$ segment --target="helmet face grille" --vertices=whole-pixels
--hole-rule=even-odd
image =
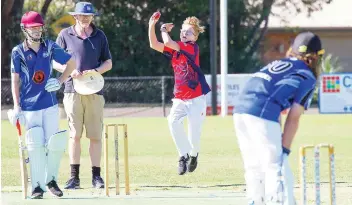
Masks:
[[[21,29],[23,32],[27,40],[30,40],[28,41],[39,43],[44,42],[45,37],[45,33],[46,29],[44,26],[42,27],[41,36],[40,38],[33,37],[23,25],[21,23]],[[26,27],[29,28],[31,27]]]

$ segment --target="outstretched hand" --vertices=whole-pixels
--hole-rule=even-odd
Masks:
[[[161,28],[165,28],[167,32],[171,32],[171,31],[174,26],[174,24],[172,23],[166,23],[162,25]]]

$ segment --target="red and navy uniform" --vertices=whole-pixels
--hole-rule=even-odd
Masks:
[[[174,71],[175,80],[174,93],[175,98],[180,99],[192,99],[206,94],[210,92],[210,88],[205,79],[205,77],[199,66],[199,48],[197,44],[189,42],[185,42],[177,41],[181,51],[174,50],[165,46],[163,51],[164,55],[168,57],[171,61],[172,66]]]

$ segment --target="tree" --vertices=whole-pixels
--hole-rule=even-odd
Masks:
[[[1,53],[2,51],[1,60],[1,68],[2,76],[9,77],[10,58],[11,52],[13,46],[13,42],[20,42],[20,37],[18,34],[20,33],[20,29],[19,25],[22,14],[23,5],[25,0],[2,0],[1,25],[2,23],[1,32]]]
[[[106,75],[123,76],[162,75],[172,75],[172,70],[168,61],[160,56],[163,55],[150,49],[148,39],[148,21],[153,12],[160,10],[162,14],[159,25],[165,22],[172,22],[176,25],[171,34],[173,39],[178,40],[180,27],[184,19],[189,16],[197,16],[209,30],[209,2],[204,0],[181,1],[173,0],[155,0],[151,1],[141,0],[90,0],[102,15],[95,18],[95,24],[104,31],[108,38],[113,60],[113,70]],[[298,13],[303,9],[307,10],[308,14],[321,9],[323,5],[331,2],[333,0],[316,0],[312,1],[306,0],[228,0],[228,55],[229,73],[239,73],[256,71],[260,65],[260,60],[257,56],[258,48],[265,34],[273,5],[292,10]],[[2,0],[2,52],[9,55],[2,55],[2,75],[9,77],[9,56],[13,45],[18,44],[20,37],[19,20],[22,14],[24,0]],[[48,0],[40,0],[41,4],[35,4],[37,9],[47,14],[46,19],[54,20],[59,17],[66,6],[61,6],[60,2],[72,3],[72,0],[55,0],[53,4]],[[197,42],[200,48],[200,64],[205,73],[210,73],[209,31],[201,34]]]
[[[2,9],[1,16],[2,14],[1,43],[2,43],[1,50],[2,54],[1,58],[1,71],[2,77],[10,77],[10,57],[12,48],[16,45],[21,41],[21,36],[20,21],[23,14],[23,10],[25,3],[32,4],[37,5],[35,6],[41,5],[41,13],[44,19],[52,0],[37,1],[33,1],[25,2],[25,0],[2,0]],[[32,8],[27,10],[33,10]]]
[[[167,1],[161,0],[156,0],[148,2],[139,0],[125,1],[121,0],[111,1],[95,1],[102,14],[99,20],[99,24],[107,34],[111,47],[114,59],[114,68],[117,69],[109,74],[114,75],[160,75],[171,74],[171,70],[168,62],[161,58],[159,54],[149,48],[147,36],[147,25],[150,15],[157,10],[161,11],[162,15],[160,24],[164,22],[174,22],[176,27],[171,34],[174,39],[178,39],[180,26],[182,22],[187,16],[194,15],[201,19],[208,29],[209,27],[209,9],[208,1],[201,0],[185,1],[181,1],[171,0]],[[228,31],[229,49],[228,53],[229,73],[240,73],[253,71],[260,67],[260,62],[255,54],[265,34],[273,5],[279,6],[283,8],[292,7],[297,14],[304,8],[310,13],[315,11],[321,9],[323,4],[332,2],[329,0],[319,0],[313,1],[297,0],[228,0]],[[199,37],[198,43],[200,47],[201,61],[202,68],[208,73],[210,72],[209,63],[210,56],[209,49],[209,34],[207,32]]]
[[[341,72],[343,70],[343,66],[342,66],[338,56],[334,57],[333,56],[332,54],[329,54],[323,58],[321,66],[323,74],[324,73],[332,73]]]

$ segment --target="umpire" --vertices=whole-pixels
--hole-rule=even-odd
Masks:
[[[65,84],[63,104],[67,115],[70,133],[69,148],[69,152],[71,171],[71,177],[66,183],[65,189],[73,189],[80,188],[80,183],[79,172],[80,168],[81,140],[84,124],[86,132],[86,136],[90,141],[89,150],[92,167],[92,184],[94,188],[104,188],[104,182],[100,175],[101,170],[100,166],[102,149],[102,141],[101,141],[103,125],[103,112],[105,101],[102,94],[102,90],[97,93],[89,95],[81,95],[75,92],[72,79],[80,76],[86,72],[98,72],[102,74],[108,71],[112,68],[112,61],[107,38],[102,30],[99,29],[92,23],[94,16],[98,15],[95,10],[92,4],[87,2],[80,2],[76,4],[75,12],[69,12],[76,20],[75,25],[62,30],[57,37],[56,43],[63,48],[75,58],[77,66],[75,70],[72,72],[71,77]]]

